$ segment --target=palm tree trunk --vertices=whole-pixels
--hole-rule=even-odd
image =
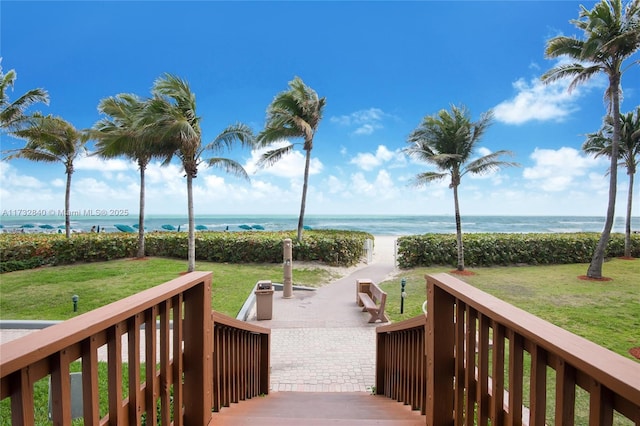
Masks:
[[[145,204],[145,171],[146,165],[139,164],[140,168],[140,189],[139,212],[139,219],[138,246],[137,257],[142,259],[145,255],[145,233],[144,226]]]
[[[610,112],[613,118],[613,130],[611,148],[611,152],[609,195],[605,224],[587,272],[587,277],[597,279],[602,278],[602,271],[606,250],[614,220],[617,188],[617,176],[618,158],[620,135],[620,119],[619,92],[620,74],[609,75],[609,86],[611,89],[612,110]]]
[[[457,271],[464,271],[464,250],[462,238],[461,222],[457,185],[454,185],[453,188],[454,197],[455,215],[456,231],[457,243]]]
[[[306,152],[303,188],[301,204],[300,212],[297,231],[297,240],[300,241],[302,240],[302,236],[304,224],[304,218],[306,203],[306,199],[308,184],[308,180],[310,164],[310,159],[311,151],[306,149]]]
[[[193,272],[195,269],[195,222],[194,215],[193,194],[193,190],[192,186],[193,182],[193,178],[191,174],[187,172],[187,185],[188,207],[188,267],[187,272]]]
[[[71,231],[70,224],[70,197],[71,179],[73,170],[67,169],[67,174],[65,194],[65,230],[66,238],[69,239]]]
[[[626,218],[625,229],[625,239],[624,256],[628,258],[632,257],[631,248],[631,228],[632,208],[633,192],[634,178],[634,174],[631,170],[629,173],[629,183],[628,194]]]

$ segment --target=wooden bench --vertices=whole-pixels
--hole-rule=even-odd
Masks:
[[[357,299],[358,305],[363,307],[362,312],[367,311],[371,316],[369,323],[374,323],[379,320],[382,322],[388,322],[389,320],[384,312],[387,294],[383,291],[374,283],[370,280],[356,280]]]

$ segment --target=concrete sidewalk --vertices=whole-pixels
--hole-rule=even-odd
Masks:
[[[396,241],[394,237],[376,237],[372,262],[365,264],[353,271],[350,275],[312,291],[294,290],[292,299],[284,299],[280,290],[273,295],[272,320],[257,321],[255,311],[247,321],[272,329],[271,368],[271,391],[346,392],[362,391],[367,392],[375,383],[375,329],[381,323],[373,324],[368,323],[370,315],[357,307],[355,280],[368,278],[376,282],[384,281],[395,269],[395,247]]]

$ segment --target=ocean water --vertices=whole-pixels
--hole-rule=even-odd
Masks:
[[[428,233],[455,233],[455,223],[454,216],[394,216],[376,215],[364,216],[342,215],[307,215],[305,219],[305,225],[313,229],[335,229],[364,231],[376,235],[412,235]],[[601,232],[604,225],[604,217],[578,216],[462,216],[462,228],[464,233],[556,233],[579,232]],[[245,230],[239,226],[254,226],[268,230],[296,230],[298,217],[291,215],[197,215],[195,222],[210,231],[224,231],[241,232]],[[64,218],[60,216],[4,216],[0,217],[1,232],[57,232],[64,224]],[[71,217],[71,221],[73,232],[88,232],[94,226],[102,232],[119,232],[114,225],[121,224],[132,226],[138,223],[137,214],[113,216],[86,214]],[[162,225],[172,225],[182,231],[187,231],[187,216],[148,215],[145,220],[145,228],[149,231],[162,231]],[[614,223],[613,232],[624,232],[625,217],[617,217]],[[631,230],[640,231],[640,217],[633,217]],[[42,225],[54,227],[45,230]]]

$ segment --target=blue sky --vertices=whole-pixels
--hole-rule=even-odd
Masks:
[[[605,110],[606,77],[600,76],[568,94],[566,81],[544,86],[538,78],[558,62],[544,58],[545,41],[560,34],[583,36],[569,21],[578,17],[580,3],[591,9],[595,2],[553,1],[289,2],[57,1],[40,2],[3,0],[0,5],[1,23],[0,55],[4,72],[14,68],[18,75],[10,100],[37,86],[48,90],[51,103],[31,109],[63,117],[79,129],[90,127],[101,118],[96,108],[101,99],[124,92],[148,97],[153,81],[167,71],[189,81],[202,119],[203,143],[209,142],[227,125],[242,121],[258,132],[263,128],[268,103],[297,75],[328,101],[314,144],[306,214],[453,214],[453,200],[447,181],[417,188],[408,184],[416,174],[432,168],[406,157],[401,151],[410,132],[418,126],[423,117],[454,105],[466,105],[474,119],[492,108],[496,118],[479,145],[478,155],[502,149],[512,150],[521,166],[482,177],[464,176],[460,189],[462,215],[605,215],[608,189],[607,161],[587,157],[579,151],[586,133],[598,130]],[[300,149],[271,168],[259,170],[254,165],[262,152],[237,149],[225,155],[242,163],[252,178],[247,183],[219,170],[202,168],[195,182],[195,214],[298,214],[301,194],[303,155]],[[134,214],[138,211],[139,177],[136,165],[123,159],[106,161],[84,156],[77,160],[72,182],[71,209],[128,209]],[[64,208],[64,166],[16,160],[0,163],[2,210]],[[186,214],[186,183],[178,163],[165,167],[153,163],[147,171],[147,214]],[[622,112],[630,111],[640,104],[640,65],[624,74]],[[619,176],[617,216],[624,216],[628,178],[623,169]],[[2,135],[2,150],[22,147],[24,143]],[[640,205],[636,191],[634,211],[637,217]]]

